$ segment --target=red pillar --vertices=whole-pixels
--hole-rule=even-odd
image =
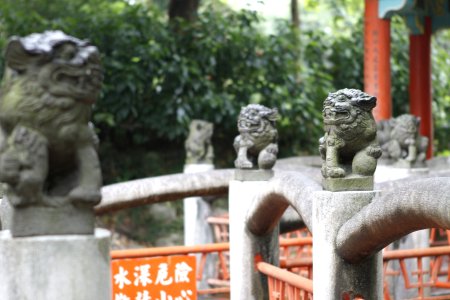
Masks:
[[[430,142],[427,152],[427,158],[431,158],[433,155],[433,130],[432,107],[431,73],[431,19],[427,16],[425,19],[425,24],[424,33],[419,35],[410,35],[410,62],[409,66],[410,70],[410,81],[409,85],[410,103],[410,113],[421,118],[420,131],[421,134],[428,137]]]
[[[392,118],[391,82],[390,63],[390,21],[378,18],[378,0],[365,0],[364,43],[364,88],[366,93],[373,95],[377,97],[377,105],[373,112],[375,119],[379,120]]]

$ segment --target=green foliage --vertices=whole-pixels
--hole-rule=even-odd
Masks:
[[[172,142],[179,145],[186,135],[188,122],[195,117],[215,122],[216,141],[231,153],[231,142],[236,132],[236,117],[241,107],[252,101],[279,108],[282,116],[280,127],[282,148],[288,155],[298,150],[313,150],[316,146],[312,139],[318,137],[320,130],[320,102],[329,89],[319,83],[326,74],[306,74],[304,84],[300,81],[299,68],[299,47],[290,41],[297,39],[298,32],[291,29],[288,23],[281,23],[278,35],[268,36],[259,31],[259,17],[253,12],[234,12],[224,7],[203,7],[197,23],[179,23],[175,29],[169,26],[164,13],[153,8],[116,1],[93,1],[86,4],[82,1],[60,2],[40,0],[31,2],[6,0],[1,6],[4,17],[3,30],[4,36],[23,35],[46,29],[60,29],[70,34],[88,39],[98,46],[102,54],[105,73],[104,87],[101,98],[96,105],[93,117],[103,142],[109,143],[120,149]]]
[[[435,33],[433,40],[432,55],[432,75],[433,97],[433,110],[435,133],[435,140],[437,150],[447,154],[450,147],[450,117],[450,66],[450,30]]]
[[[260,19],[256,14],[248,11],[235,12],[216,2],[208,1],[200,8],[198,21],[191,23],[168,24],[166,14],[155,5],[131,5],[124,1],[100,0],[83,1],[19,0],[3,0],[0,4],[0,47],[4,47],[7,35],[23,35],[48,29],[60,29],[75,36],[91,40],[102,51],[105,74],[104,85],[101,97],[95,107],[93,118],[102,140],[101,154],[107,182],[118,181],[181,170],[183,159],[183,143],[190,119],[201,118],[215,123],[215,142],[219,166],[230,166],[234,156],[231,144],[236,132],[236,118],[241,107],[251,102],[279,108],[281,117],[279,124],[281,156],[302,153],[316,153],[317,140],[321,133],[321,105],[328,92],[346,87],[363,89],[363,39],[362,20],[350,26],[338,21],[362,9],[356,1],[342,1],[341,10],[333,18],[336,30],[316,28],[304,30],[300,33],[287,22],[280,22],[275,34],[267,35],[260,31]],[[402,21],[394,18],[392,24],[392,88],[395,115],[406,112],[408,100],[408,35]],[[437,47],[433,56],[434,74],[437,137],[441,129],[449,125],[445,112],[449,109],[448,88],[448,72],[443,71],[448,64],[448,49],[436,42]],[[162,160],[153,155],[158,152],[174,153],[175,163],[157,167]],[[308,8],[318,7],[316,1],[307,1]],[[143,166],[138,157],[144,157],[151,162]]]

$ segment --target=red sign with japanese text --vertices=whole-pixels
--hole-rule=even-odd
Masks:
[[[146,258],[132,259],[119,259],[111,261],[112,272],[113,300],[194,300],[197,298],[196,281],[196,260],[195,256],[169,256],[165,257]]]

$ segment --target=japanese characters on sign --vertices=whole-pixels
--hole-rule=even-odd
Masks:
[[[167,257],[144,258],[134,259],[120,259],[112,261],[112,270],[113,300],[194,300],[197,298],[196,281],[196,261],[195,256],[171,256]]]

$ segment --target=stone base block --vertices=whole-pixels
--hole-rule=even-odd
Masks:
[[[34,206],[15,208],[12,209],[11,224],[11,234],[15,237],[20,237],[42,235],[56,235],[79,234],[93,234],[95,219],[93,208],[90,205],[82,206],[67,205],[58,207]]]
[[[111,300],[111,281],[109,252],[110,236],[109,231],[102,229],[96,229],[94,235],[42,236],[38,237],[12,238],[9,231],[0,231],[0,299],[6,300]]]
[[[373,176],[350,176],[342,178],[323,178],[322,185],[323,185],[323,189],[329,191],[333,192],[346,191],[372,191],[374,187],[374,180]]]
[[[247,170],[243,169],[235,169],[234,179],[238,181],[266,181],[273,177],[274,176],[274,172],[273,170],[269,170],[257,169],[258,170],[250,169]]]

